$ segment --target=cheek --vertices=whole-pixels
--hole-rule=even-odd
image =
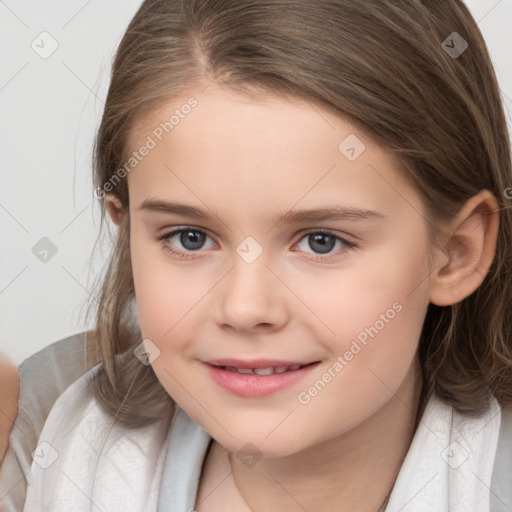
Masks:
[[[167,260],[166,250],[161,247],[159,243],[145,240],[137,235],[134,229],[131,246],[131,257],[136,300],[142,335],[155,341],[157,345],[167,338],[191,308],[207,290],[207,285],[200,279],[191,279],[187,273],[180,270],[180,266]]]
[[[209,288],[198,279],[192,279],[175,264],[171,265],[166,262],[165,251],[155,244],[156,249],[150,249],[142,244],[138,244],[136,240],[132,245],[132,264],[136,301],[141,332],[143,339],[150,339],[159,351],[158,357],[152,362],[153,370],[165,389],[179,405],[186,405],[190,392],[195,396],[200,396],[201,392],[189,378],[188,366],[190,362],[187,357],[190,341],[190,331],[192,327],[194,306]],[[188,393],[184,393],[183,383],[187,383],[186,388]]]
[[[370,331],[375,334],[375,329],[381,334],[385,332],[397,337],[397,342],[403,337],[413,342],[412,334],[417,333],[428,304],[428,267],[426,263],[424,241],[417,236],[407,244],[396,239],[374,251],[354,253],[346,269],[317,275],[297,288],[297,294],[307,298],[307,305],[329,329],[330,335],[325,338],[334,340],[333,348],[344,348],[336,346],[337,341],[345,341],[357,338],[364,342]],[[402,331],[404,336],[397,336]]]
[[[384,279],[379,272],[380,279],[373,280],[375,288],[370,285],[372,281],[369,274],[354,283],[353,294],[344,295],[337,302],[322,300],[329,305],[329,324],[335,331],[337,335],[323,337],[322,342],[329,352],[329,360],[299,391],[297,398],[302,407],[303,421],[307,423],[307,417],[324,418],[323,429],[316,433],[319,441],[330,438],[352,429],[374,414],[395,395],[407,404],[408,398],[404,394],[406,388],[401,389],[410,374],[411,366],[414,362],[421,330],[428,303],[424,285],[409,294],[411,287],[403,286],[399,280]],[[415,271],[407,271],[402,266],[399,277],[412,277]]]
[[[407,372],[415,354],[428,305],[428,267],[421,262],[426,262],[423,241],[417,237],[408,244],[390,244],[347,270],[339,273],[336,277],[321,280],[323,286],[308,286],[308,306],[316,312],[324,325],[329,326],[329,332],[322,327],[322,343],[329,350],[331,364],[339,363],[332,370],[338,385],[328,386],[332,389],[325,394],[326,399],[331,393],[334,400],[336,393],[356,395],[365,401],[368,396],[377,402],[399,387]],[[358,408],[358,400],[349,400]],[[306,287],[301,292],[306,293]]]

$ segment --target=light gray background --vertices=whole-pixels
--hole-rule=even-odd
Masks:
[[[0,136],[0,349],[17,363],[52,342],[90,327],[84,323],[82,306],[105,261],[106,250],[97,252],[91,266],[90,257],[99,226],[99,209],[92,194],[91,155],[94,132],[99,123],[108,86],[111,60],[124,31],[142,0],[5,0],[0,0],[0,103],[1,113]],[[479,24],[489,47],[502,92],[512,133],[512,0],[467,0],[467,4]],[[33,254],[32,247],[45,236],[57,247],[57,253],[44,264]],[[33,43],[39,52],[50,49],[52,44],[58,44],[56,52],[44,59],[32,47]]]

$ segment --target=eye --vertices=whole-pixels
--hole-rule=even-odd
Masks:
[[[210,238],[205,232],[191,227],[187,227],[173,230],[157,237],[157,241],[170,242],[172,243],[170,245],[164,244],[165,248],[172,253],[180,256],[180,258],[194,258],[193,252],[197,252],[205,246],[205,242]],[[181,245],[182,249],[178,247],[178,249],[173,248],[177,245]]]
[[[327,231],[316,230],[305,234],[297,245],[300,251],[307,252],[309,248],[316,257],[311,259],[324,260],[334,257],[351,249],[357,247],[356,244],[331,232]],[[335,254],[330,254],[337,244],[339,249]],[[320,256],[323,254],[328,254],[328,256]]]
[[[192,227],[185,227],[172,230],[157,237],[158,241],[164,242],[164,248],[181,259],[193,259],[197,257],[194,253],[198,253],[202,249],[211,248],[216,246],[215,242],[203,231]],[[324,261],[337,256],[357,246],[356,244],[329,231],[323,230],[317,230],[306,233],[297,244],[298,249],[303,252],[308,252],[308,248],[313,251],[313,256],[309,259]],[[330,254],[336,246],[338,244],[338,251]],[[209,239],[211,243],[205,247],[205,245]]]

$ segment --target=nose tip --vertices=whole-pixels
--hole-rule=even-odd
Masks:
[[[228,322],[222,324],[221,326],[224,330],[242,332],[249,332],[264,333],[268,334],[277,330],[275,326],[268,322],[263,322],[257,323],[253,322],[249,319],[244,321],[240,318],[236,319],[232,319]]]
[[[219,299],[216,307],[218,324],[225,329],[230,329],[249,331],[273,331],[282,327],[286,321],[287,317],[285,299],[282,290],[273,274],[269,269],[263,258],[259,258],[261,254],[249,264],[244,257],[240,257],[221,284],[219,292]],[[251,241],[247,241],[248,252],[253,258],[256,248]]]

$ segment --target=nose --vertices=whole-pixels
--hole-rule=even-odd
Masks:
[[[216,320],[221,329],[251,332],[272,332],[281,330],[289,319],[287,289],[276,275],[277,273],[274,269],[270,270],[266,258],[262,257],[249,264],[235,254],[232,269],[220,284],[220,292],[217,296],[216,307]]]

